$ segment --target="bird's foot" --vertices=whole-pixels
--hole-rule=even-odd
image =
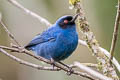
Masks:
[[[64,64],[64,63],[59,61],[58,63],[59,63],[64,66],[68,68],[67,75],[70,75],[75,71],[72,69],[73,68],[68,65]]]
[[[73,67],[68,67],[68,70],[66,74],[69,75],[70,75],[75,71],[71,68]]]

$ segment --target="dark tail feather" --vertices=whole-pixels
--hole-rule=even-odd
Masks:
[[[23,47],[26,48],[24,49],[31,50],[31,46],[27,45]]]

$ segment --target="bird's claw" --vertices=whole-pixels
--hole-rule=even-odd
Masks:
[[[70,75],[75,71],[72,69],[73,68],[59,61],[58,63],[59,63],[67,68],[68,70],[66,74],[69,75]]]
[[[67,75],[71,75],[74,71],[72,68],[72,67],[67,68],[70,70],[67,71]]]

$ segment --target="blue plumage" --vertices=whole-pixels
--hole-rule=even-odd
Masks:
[[[76,31],[76,27],[75,22],[74,22],[77,17],[76,15],[75,17],[69,16],[64,16],[60,18],[56,21],[56,23],[54,24],[48,29],[41,34],[36,36],[27,46],[25,46],[26,49],[34,51],[38,56],[41,56],[45,58],[50,60],[51,59],[55,60],[56,61],[60,61],[65,59],[71,55],[76,48],[78,43],[78,35]]]

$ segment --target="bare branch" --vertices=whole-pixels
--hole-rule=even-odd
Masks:
[[[0,23],[7,33],[10,38],[19,46],[20,46],[20,45],[16,39],[14,37],[12,33],[8,30],[6,26],[2,21],[1,19]]]
[[[0,52],[4,53],[5,55],[9,57],[15,61],[19,63],[30,67],[35,68],[39,70],[43,70],[54,71],[59,71],[61,69],[55,68],[53,70],[53,67],[45,67],[31,63],[28,62],[20,59],[10,54],[4,50],[5,49],[0,48]]]
[[[105,76],[100,73],[97,72],[91,69],[90,68],[83,65],[78,62],[74,62],[74,65],[78,67],[82,70],[83,70],[89,74],[101,80],[112,80],[112,79]]]
[[[88,63],[81,63],[81,64],[86,66],[89,67],[97,68],[98,66],[98,64]]]
[[[118,37],[119,26],[120,20],[120,0],[118,0],[118,5],[116,18],[114,28],[113,36],[110,50],[111,56],[110,57],[110,61],[113,59],[114,53],[115,48]]]
[[[46,26],[50,26],[52,25],[48,22],[50,21],[48,21],[37,14],[31,11],[24,7],[15,0],[6,0],[9,2],[14,5],[14,6],[18,8],[27,14],[32,16],[33,17],[37,19],[42,23],[46,24]]]
[[[11,51],[20,53],[24,53],[37,59],[44,62],[52,65],[52,63],[48,60],[42,57],[38,56],[36,56],[32,54],[28,51],[24,49],[19,48],[19,49],[7,47],[5,46],[0,46],[0,50],[2,53],[3,51],[5,55],[5,50],[4,52],[3,49],[6,49]],[[36,65],[33,64],[32,66],[32,63],[27,64],[29,63],[22,60],[20,60],[14,56],[13,56],[8,53],[9,54],[6,53],[7,56],[9,56],[9,57],[16,61],[17,59],[17,63],[18,62],[25,65],[35,68],[40,68],[41,70],[45,70],[43,69],[47,70],[48,68],[49,72],[51,70],[52,72],[52,69],[53,68],[47,67],[43,67]],[[94,78],[85,73],[76,71],[75,70],[72,74],[78,75],[89,79],[92,80],[94,80]],[[62,66],[55,62],[54,65],[58,68],[54,69],[53,70],[56,71],[62,70],[66,72],[70,72],[67,68]],[[11,57],[11,56],[12,56],[13,57]]]
[[[21,53],[24,51],[22,50],[18,50],[18,49],[5,46],[1,46],[0,44],[0,48],[12,51],[12,52],[16,52]],[[82,64],[89,67],[95,67],[95,69],[98,65],[97,64],[89,63],[80,63]],[[70,66],[69,64],[70,67],[75,68],[75,66],[71,64]]]

